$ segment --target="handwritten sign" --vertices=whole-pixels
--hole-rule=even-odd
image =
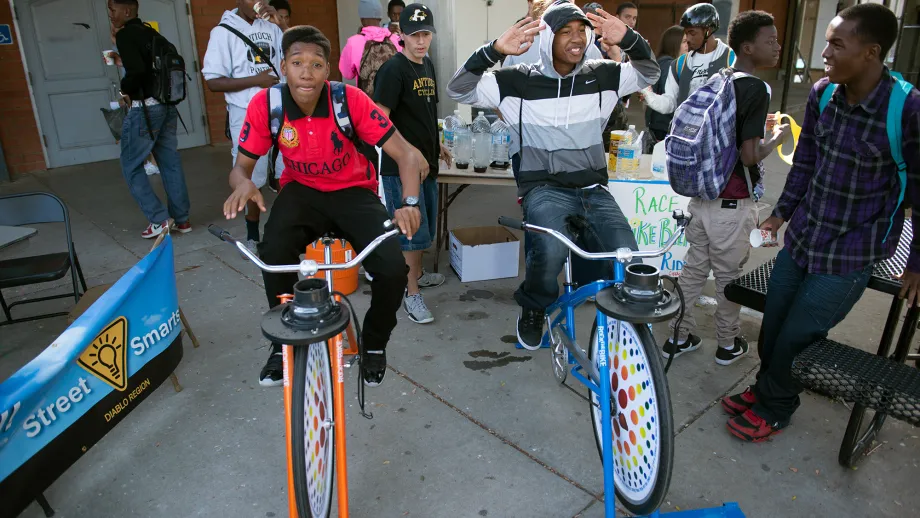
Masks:
[[[667,181],[641,180],[611,180],[608,185],[608,189],[614,197],[632,227],[640,250],[657,250],[672,238],[675,228],[675,223],[671,216],[674,210],[682,210],[686,212],[690,199],[674,193]],[[688,248],[688,243],[685,237],[681,237],[670,251],[660,258],[645,260],[645,263],[659,268],[662,274],[679,277]]]

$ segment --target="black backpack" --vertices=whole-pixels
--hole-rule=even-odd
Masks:
[[[149,25],[144,24],[153,32],[151,48],[151,73],[153,80],[154,92],[145,92],[146,95],[155,99],[162,104],[169,105],[176,105],[186,99],[187,93],[187,75],[184,59],[173,44]]]

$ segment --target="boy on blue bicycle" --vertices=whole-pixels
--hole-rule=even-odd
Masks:
[[[497,108],[514,133],[513,158],[525,220],[529,223],[573,235],[566,222],[573,216],[588,222],[581,238],[583,247],[598,252],[608,252],[625,247],[638,249],[632,229],[614,199],[605,188],[608,181],[607,163],[602,140],[602,131],[619,98],[654,84],[659,76],[659,68],[647,42],[618,18],[601,10],[587,16],[571,2],[556,2],[544,14],[541,21],[521,20],[499,38],[476,51],[448,84],[448,94],[453,100],[488,108]],[[559,295],[558,277],[568,254],[565,246],[551,236],[527,233],[526,237],[526,278],[514,296],[523,309],[517,325],[518,340],[526,349],[537,349],[541,343],[545,310]],[[601,29],[606,43],[619,46],[630,58],[629,63],[585,59],[585,50],[595,43],[592,21]],[[486,71],[506,56],[523,54],[531,45],[540,30],[540,63],[507,67],[493,73]]]

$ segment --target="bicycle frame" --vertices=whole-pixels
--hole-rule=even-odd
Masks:
[[[623,281],[625,274],[625,266],[619,261],[614,262],[614,279],[606,281],[596,281],[574,291],[572,275],[572,255],[570,251],[565,264],[565,293],[552,305],[547,310],[547,333],[543,336],[544,343],[548,344],[555,328],[562,328],[568,340],[562,342],[569,352],[568,364],[573,366],[571,372],[574,377],[591,391],[598,394],[600,401],[605,402],[610,400],[611,387],[610,383],[609,348],[607,332],[607,315],[596,309],[599,367],[597,371],[589,358],[577,345],[575,334],[575,309],[600,291]],[[603,468],[605,516],[615,517],[614,461],[612,448],[604,447],[603,452]],[[612,417],[610,404],[602,404],[602,440],[605,445],[613,444],[611,421]],[[558,311],[554,318],[550,316]]]

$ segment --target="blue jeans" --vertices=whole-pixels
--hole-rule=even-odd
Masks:
[[[611,194],[605,188],[578,189],[541,186],[530,191],[523,200],[524,219],[531,224],[557,230],[573,240],[573,232],[568,223],[571,216],[583,218],[587,224],[576,243],[590,252],[609,252],[621,248],[638,249],[634,234],[625,217]],[[525,309],[542,310],[549,306],[558,298],[560,291],[558,276],[562,270],[569,250],[553,236],[525,232],[525,244],[526,268],[525,279],[515,294],[516,302]],[[602,278],[612,278],[612,261],[595,262],[603,265]]]
[[[794,358],[811,344],[827,337],[828,331],[845,318],[865,290],[872,272],[872,266],[842,276],[829,274],[810,274],[793,260],[787,250],[783,249],[779,254],[769,281],[763,321],[764,342],[761,351],[761,366],[755,387],[757,402],[753,411],[773,425],[786,426],[800,403],[799,395],[803,389],[792,376],[791,369]]]
[[[421,225],[410,241],[406,236],[399,234],[401,250],[405,252],[426,250],[431,247],[433,240],[436,236],[437,232],[438,187],[436,178],[429,176],[421,183],[419,202],[419,207],[421,214]],[[404,197],[402,193],[402,184],[399,176],[381,176],[384,189],[386,209],[392,218],[395,211],[402,207],[402,201]]]
[[[146,107],[149,116],[150,128],[154,132],[151,137],[145,118],[143,108],[137,107],[130,109],[124,120],[121,139],[121,162],[123,175],[131,193],[150,223],[161,224],[171,216],[177,223],[186,223],[189,218],[189,199],[180,157],[178,151],[177,127],[178,113],[174,106],[155,105]],[[167,196],[167,208],[159,199],[153,190],[144,169],[144,162],[152,152],[156,160]]]

